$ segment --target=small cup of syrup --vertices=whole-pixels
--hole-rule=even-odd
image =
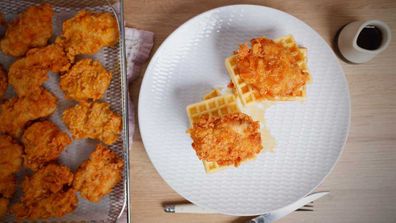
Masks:
[[[391,33],[390,29],[387,24],[382,21],[378,20],[369,20],[367,21],[356,21],[348,24],[340,31],[337,42],[340,53],[344,56],[345,59],[353,63],[362,63],[366,62],[370,60],[383,51],[387,48],[390,42],[391,38]]]

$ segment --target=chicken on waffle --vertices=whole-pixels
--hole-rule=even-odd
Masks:
[[[235,51],[234,55],[226,59],[225,63],[227,70],[243,104],[247,104],[263,100],[292,100],[304,97],[305,93],[306,84],[310,82],[311,78],[306,65],[306,49],[299,49],[292,35],[288,35],[275,40],[268,39],[263,37],[251,40],[251,48],[246,43],[240,46],[239,50]]]
[[[193,141],[192,145],[199,159],[203,161],[204,166],[207,173],[211,173],[228,166],[239,166],[241,162],[252,159],[262,150],[260,128],[259,123],[254,121],[248,116],[240,112],[235,100],[235,96],[230,94],[213,97],[198,103],[187,106],[187,111],[190,121],[191,127],[188,131]]]

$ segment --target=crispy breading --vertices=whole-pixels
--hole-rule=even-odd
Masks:
[[[79,61],[65,74],[61,76],[60,81],[60,87],[64,92],[66,97],[73,99],[78,101],[91,99],[96,100],[101,98],[109,86],[112,78],[112,74],[105,69],[99,62],[91,59],[84,59]]]
[[[218,165],[222,166],[226,166],[230,165],[239,166],[242,161],[248,160],[253,158],[262,150],[261,135],[259,129],[259,123],[252,120],[249,116],[242,113],[233,113],[218,117],[210,117],[207,115],[202,115],[189,131],[190,134],[193,141],[192,145],[199,159],[211,162],[217,162]]]
[[[19,137],[21,134],[23,129],[28,122],[36,119],[48,116],[54,112],[56,108],[57,101],[56,97],[46,90],[41,88],[31,94],[25,96],[12,98],[0,105],[0,133],[7,133],[15,137]]]
[[[1,198],[0,196],[0,220],[7,212],[8,208],[9,200],[5,198]]]
[[[78,139],[83,138],[88,138],[97,139],[107,144],[111,144],[115,142],[119,137],[121,131],[122,123],[122,118],[117,114],[112,111],[109,104],[104,102],[81,102],[75,106],[68,109],[64,111],[62,118],[64,122],[71,132],[74,138]]]
[[[3,178],[18,172],[21,167],[22,163],[22,153],[23,151],[22,146],[17,143],[9,136],[4,135],[0,135],[0,177]]]
[[[16,190],[16,182],[15,173],[18,172],[21,167],[22,161],[22,147],[18,144],[9,136],[4,135],[0,135],[0,219],[7,212],[9,199],[12,197]]]
[[[48,78],[48,71],[58,72],[62,72],[67,71],[70,66],[70,62],[67,58],[63,48],[59,45],[55,44],[53,44],[40,48],[36,48],[32,49],[27,52],[26,56],[14,62],[10,67],[8,75],[10,85],[13,86],[18,96],[22,96],[30,93],[38,89]]]
[[[32,220],[37,219],[44,219],[52,217],[61,217],[67,214],[72,212],[77,207],[78,201],[77,195],[73,189],[69,189],[65,191],[62,190],[56,193],[51,194],[47,197],[40,200],[37,200],[30,204],[22,203],[18,203],[11,207],[11,211],[15,214],[17,218],[22,219],[28,219]]]
[[[51,161],[57,159],[64,149],[72,142],[68,135],[60,130],[55,124],[49,121],[44,121],[40,122],[36,122],[26,129],[22,137],[22,141],[24,145],[25,156],[24,157],[24,166],[29,168],[33,170],[37,170]]]
[[[22,184],[23,196],[21,200],[23,204],[30,204],[47,197],[52,194],[61,191],[66,186],[71,186],[73,179],[73,174],[69,168],[65,166],[57,164],[52,163],[40,169],[31,176],[26,176]]]
[[[0,197],[9,198],[11,198],[15,192],[16,190],[16,178],[14,174],[11,174],[11,175],[0,177]]]
[[[17,19],[11,22],[7,25],[7,29],[4,38],[0,42],[0,48],[4,53],[15,57],[24,55],[28,48],[45,46],[47,42],[52,35],[52,22],[53,10],[51,4],[40,4],[42,5],[34,6],[30,7],[19,15]]]
[[[5,71],[1,65],[0,66],[0,100],[3,97],[5,92],[6,92],[8,85],[7,75]]]
[[[303,56],[296,45],[291,48],[288,48],[279,43],[269,39],[263,38],[251,39],[251,48],[246,44],[241,45],[239,49],[235,53],[234,62],[236,66],[235,69],[235,73],[239,75],[243,81],[252,86],[256,92],[255,96],[259,99],[266,99],[273,100],[277,98],[285,98],[289,97],[302,96],[301,88],[310,80],[310,76],[298,63],[303,60]]]
[[[119,33],[117,20],[111,13],[105,12],[100,13],[83,10],[81,10],[73,17],[65,21],[64,22],[61,36],[57,38],[56,42],[62,44],[68,52],[68,56],[73,57],[79,54],[95,54],[103,47],[115,45],[119,39]]]
[[[73,174],[69,168],[65,166],[53,163],[52,163],[35,172],[32,176],[26,176],[22,185],[23,195],[20,202],[14,205],[10,210],[19,218],[30,219],[34,219],[54,217],[60,217],[71,212],[76,208],[78,201],[75,191],[71,187],[73,179]]]
[[[16,188],[16,182],[15,173],[18,172],[21,167],[22,161],[22,147],[18,144],[9,136],[4,135],[0,135],[0,218],[7,213],[8,206],[9,200],[15,192]]]
[[[73,186],[76,190],[80,191],[80,195],[86,199],[92,202],[97,202],[101,200],[101,198],[111,192],[112,189],[121,181],[124,163],[122,158],[121,158],[114,152],[100,144],[96,146],[95,151],[90,155],[89,159],[83,162],[78,169],[75,175]]]

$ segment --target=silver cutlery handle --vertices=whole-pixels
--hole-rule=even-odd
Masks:
[[[252,219],[248,222],[246,223],[270,223],[272,222],[265,213],[264,215],[259,216],[253,219]]]
[[[193,204],[178,204],[176,205],[167,205],[164,207],[164,211],[168,213],[181,213],[206,214],[212,214],[216,213],[215,211],[203,208],[200,207]]]

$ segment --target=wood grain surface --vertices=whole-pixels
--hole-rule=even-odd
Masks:
[[[329,0],[309,0],[305,1],[289,0],[266,1],[200,0],[125,0],[125,19],[128,26],[155,32],[154,53],[166,37],[187,20],[200,13],[219,6],[242,3],[264,5],[284,11],[299,18],[315,29],[334,49],[333,39],[339,29],[344,25],[355,20],[380,19],[388,23],[392,30],[393,39],[388,49],[370,62],[359,65],[348,64],[340,60],[349,82],[352,104],[352,123],[348,140],[344,152],[335,169],[318,189],[318,191],[327,190],[331,192],[328,196],[314,202],[315,212],[294,212],[278,222],[283,223],[296,223],[300,222],[311,223],[352,223],[356,222],[363,223],[369,222],[384,223],[396,222],[396,58],[396,0],[361,0],[357,1]],[[162,204],[186,201],[168,186],[157,173],[147,156],[137,128],[131,152],[132,210],[132,220],[137,223],[198,222],[234,223],[245,222],[250,218],[219,215],[177,214],[167,214],[162,211]],[[144,68],[141,77],[131,85],[131,92],[134,103],[137,107],[141,79],[144,73]]]

